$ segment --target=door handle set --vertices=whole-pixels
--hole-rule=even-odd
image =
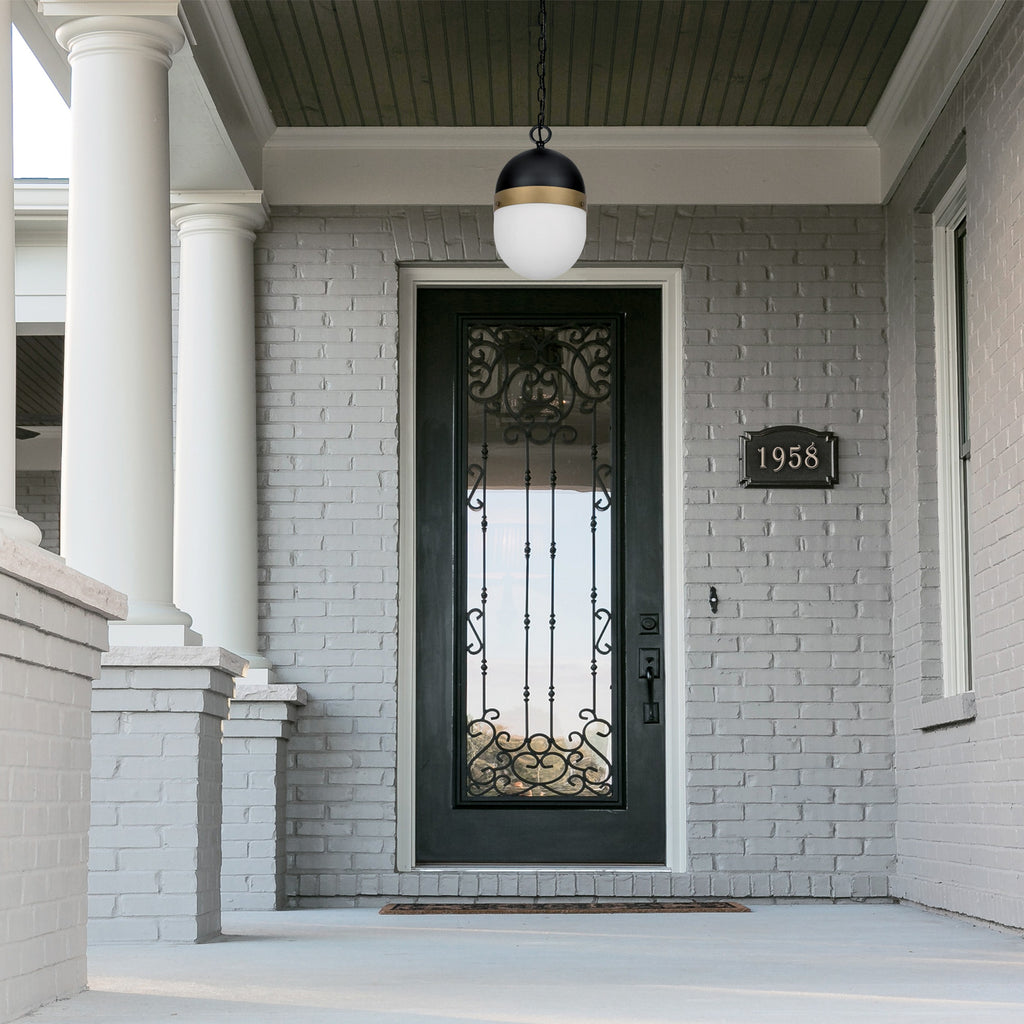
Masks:
[[[646,681],[647,687],[647,700],[643,705],[643,724],[660,724],[660,704],[655,701],[654,686],[654,679],[661,679],[661,650],[657,648],[640,648],[639,657],[640,678]]]

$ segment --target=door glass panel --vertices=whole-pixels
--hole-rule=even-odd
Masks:
[[[613,446],[616,320],[563,324],[524,319],[498,324],[464,324],[466,473],[465,550],[466,650],[462,710],[467,727],[461,799],[493,801],[497,798],[615,798],[616,707],[613,666]]]

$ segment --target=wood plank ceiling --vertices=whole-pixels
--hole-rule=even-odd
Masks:
[[[861,126],[867,123],[925,6],[924,0],[548,0],[548,123],[557,126]],[[537,3],[525,0],[232,0],[232,8],[277,125],[293,127],[352,126],[496,126],[532,124],[536,119]]]
[[[16,420],[17,426],[59,426],[62,420],[63,364],[64,336],[36,336],[25,335],[17,337]]]

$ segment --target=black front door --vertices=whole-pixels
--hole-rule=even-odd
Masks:
[[[416,630],[416,857],[418,863],[525,864],[659,864],[665,860],[662,602],[661,299],[658,288],[421,288],[418,293],[416,379]]]

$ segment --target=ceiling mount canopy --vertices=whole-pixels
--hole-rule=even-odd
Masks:
[[[498,255],[511,270],[529,280],[545,280],[559,277],[571,268],[579,258],[586,240],[586,196],[582,174],[567,156],[545,147],[553,134],[546,121],[546,75],[547,33],[545,0],[540,0],[538,18],[538,117],[529,134],[536,148],[519,153],[507,162],[498,176],[494,199],[494,236]]]

